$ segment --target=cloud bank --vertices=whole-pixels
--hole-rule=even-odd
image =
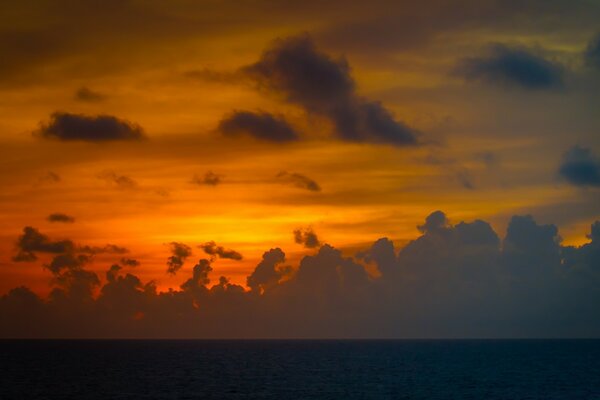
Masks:
[[[592,224],[589,243],[579,247],[562,246],[556,226],[539,224],[530,216],[513,216],[503,239],[483,220],[452,224],[442,211],[431,214],[419,228],[423,234],[398,250],[388,238],[381,238],[367,249],[350,258],[326,243],[315,254],[305,256],[295,268],[287,265],[285,252],[280,247],[267,251],[247,280],[247,288],[230,283],[227,277],[214,277],[213,260],[200,259],[178,289],[160,293],[153,282],[145,283],[116,264],[109,267],[103,280],[87,268],[89,257],[73,252],[71,241],[55,241],[28,228],[19,241],[26,250],[51,253],[55,257],[44,267],[52,274],[54,288],[49,297],[42,299],[24,286],[16,288],[0,298],[0,336],[5,337],[284,337],[288,338],[329,337],[592,337],[600,335],[600,319],[597,309],[600,299],[600,220]],[[179,270],[192,251],[188,246],[172,242],[173,262]]]
[[[62,141],[108,142],[113,141],[131,141],[140,140],[145,137],[143,130],[140,126],[110,115],[87,116],[87,115],[60,112],[56,112],[51,115],[49,122],[41,124],[39,129],[33,134],[46,139],[56,139]]]

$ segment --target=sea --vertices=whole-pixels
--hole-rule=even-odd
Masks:
[[[600,340],[582,340],[4,340],[0,341],[0,399],[342,399],[475,399],[479,400],[550,399],[600,399]]]

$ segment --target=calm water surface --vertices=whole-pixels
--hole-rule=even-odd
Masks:
[[[484,399],[600,399],[600,340],[492,340],[426,341],[175,341],[168,340],[62,341],[10,341],[0,341],[0,399],[247,399]]]

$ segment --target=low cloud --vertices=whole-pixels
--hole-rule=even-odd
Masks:
[[[130,190],[139,188],[137,182],[130,177],[126,175],[122,175],[110,170],[101,172],[102,173],[98,174],[98,178],[104,180],[110,184],[120,189]]]
[[[0,337],[21,337],[260,338],[309,338],[554,337],[587,337],[600,335],[600,318],[596,309],[600,299],[600,220],[592,223],[588,243],[581,246],[563,246],[556,225],[537,223],[531,215],[513,215],[502,239],[487,222],[480,220],[454,223],[440,210],[428,216],[420,227],[421,235],[398,250],[389,238],[381,238],[355,255],[346,255],[329,244],[323,244],[315,254],[305,256],[293,267],[287,266],[285,253],[280,247],[267,251],[247,278],[247,288],[231,283],[227,277],[215,275],[214,263],[219,259],[200,259],[178,289],[159,292],[154,282],[145,283],[116,263],[106,267],[106,278],[102,283],[95,273],[86,269],[91,260],[89,255],[77,253],[73,248],[47,238],[37,239],[34,247],[54,256],[44,267],[52,274],[53,289],[47,298],[41,298],[26,287],[15,288],[0,298]],[[180,267],[192,251],[188,246],[173,241],[171,249]]]
[[[299,188],[315,192],[321,191],[320,185],[315,181],[307,176],[292,172],[282,171],[276,175],[276,181]]]
[[[62,141],[108,142],[113,141],[134,141],[143,139],[145,136],[142,128],[138,125],[118,118],[110,115],[87,116],[87,115],[62,112],[56,112],[51,115],[49,122],[41,124],[39,129],[33,135],[48,139],[54,139]]]
[[[562,163],[559,168],[559,174],[570,183],[577,186],[585,186],[600,187],[600,159],[592,153],[591,149],[578,146],[575,146],[565,153]]]
[[[219,122],[218,130],[225,136],[247,136],[262,140],[274,142],[287,142],[294,141],[299,139],[299,135],[293,127],[287,122],[283,116],[279,116],[264,112],[234,111]]]
[[[497,85],[518,87],[529,90],[556,89],[564,86],[564,72],[561,66],[523,48],[509,47],[502,44],[496,44],[491,47],[488,55],[463,59],[453,72],[469,81],[481,81]]]
[[[335,59],[318,50],[310,36],[300,35],[277,40],[264,51],[259,61],[242,69],[243,73],[255,82],[260,89],[284,98],[289,103],[300,106],[308,113],[327,118],[334,126],[334,132],[337,137],[347,141],[383,143],[401,146],[417,144],[417,131],[405,123],[396,119],[380,102],[366,99],[356,93],[355,82],[351,76],[349,63],[343,58]]]
[[[218,246],[214,241],[210,241],[200,245],[198,247],[203,250],[206,254],[217,257],[225,259],[242,260],[243,256],[238,252],[234,250],[230,249],[226,249],[222,246]]]
[[[192,249],[187,245],[183,243],[174,242],[169,243],[170,249],[172,255],[167,259],[167,267],[168,265],[167,273],[174,275],[181,269],[185,262],[188,257],[192,255]]]
[[[93,90],[87,87],[80,87],[75,93],[75,99],[79,101],[86,102],[100,102],[106,99],[106,96],[103,94]]]
[[[322,244],[319,240],[317,235],[312,228],[307,228],[305,229],[297,229],[293,231],[293,234],[295,243],[303,245],[306,248],[317,248]]]
[[[222,180],[222,176],[215,173],[211,171],[207,171],[203,176],[195,175],[193,177],[191,182],[194,184],[201,185],[216,186],[220,184]]]
[[[62,213],[51,213],[47,218],[48,222],[69,223],[73,223],[75,222],[75,218],[66,214]]]

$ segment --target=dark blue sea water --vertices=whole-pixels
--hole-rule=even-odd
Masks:
[[[506,340],[410,341],[200,341],[150,340],[80,341],[67,340],[63,341],[0,341],[0,399],[211,399],[429,399],[600,399],[600,340]]]

